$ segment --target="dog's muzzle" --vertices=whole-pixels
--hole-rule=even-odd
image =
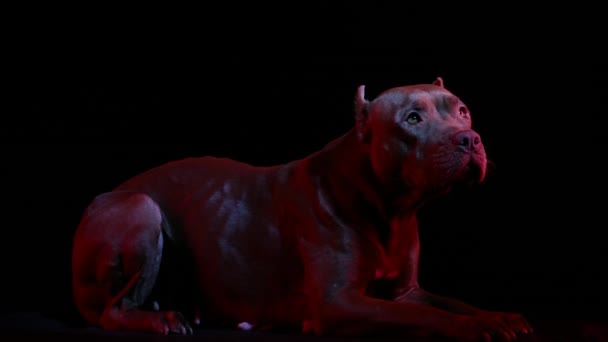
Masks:
[[[485,149],[480,137],[479,134],[472,130],[466,130],[455,133],[452,137],[453,144],[458,147],[458,152],[463,153],[468,155],[468,162],[466,166],[465,175],[466,179],[474,181],[481,182],[485,178],[487,162],[486,158]]]

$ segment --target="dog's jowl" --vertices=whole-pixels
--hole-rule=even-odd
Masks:
[[[453,184],[484,181],[487,158],[480,135],[472,130],[471,115],[466,105],[437,78],[433,83],[394,87],[367,101],[363,85],[355,92],[354,128],[304,159],[272,167],[257,167],[227,159],[204,157],[173,161],[137,175],[110,191],[97,196],[86,210],[74,237],[72,265],[75,304],[86,321],[109,330],[189,334],[195,324],[245,328],[249,330],[294,328],[320,335],[403,334],[435,334],[461,340],[512,340],[533,330],[520,314],[488,311],[424,291],[417,282],[419,243],[416,213],[426,202],[449,191]]]

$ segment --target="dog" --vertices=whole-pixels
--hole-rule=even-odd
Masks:
[[[443,78],[437,77],[432,83],[399,86],[384,91],[371,101],[365,99],[365,85],[356,88],[353,129],[306,158],[270,167],[258,167],[225,158],[201,157],[172,161],[137,175],[110,191],[96,196],[85,210],[73,238],[72,263],[73,299],[84,320],[103,329],[160,333],[192,334],[192,327],[202,322],[245,329],[295,328],[318,335],[362,335],[392,333],[408,335],[437,335],[465,341],[513,340],[533,329],[521,314],[488,311],[422,290],[417,279],[420,246],[416,213],[430,200],[447,193],[455,184],[484,182],[487,165],[486,153],[479,134],[473,130],[468,107],[444,86]]]

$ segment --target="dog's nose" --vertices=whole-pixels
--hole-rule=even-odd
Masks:
[[[474,151],[480,148],[482,145],[480,136],[475,131],[471,130],[464,130],[466,131],[461,131],[453,135],[453,142],[458,146],[470,151]]]

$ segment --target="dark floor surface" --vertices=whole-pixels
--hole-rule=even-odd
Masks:
[[[286,333],[251,331],[210,330],[196,329],[193,336],[161,336],[139,333],[122,333],[106,332],[94,327],[87,327],[83,325],[61,319],[50,317],[44,314],[35,312],[24,312],[0,315],[0,341],[17,340],[47,340],[110,341],[114,342],[131,341],[203,341],[207,342],[226,341],[270,341],[311,342],[316,340],[349,342],[354,341],[414,341],[418,342],[433,341],[444,341],[440,339],[416,339],[393,336],[350,338],[320,337]],[[585,342],[608,341],[608,322],[580,320],[563,320],[549,319],[530,321],[536,330],[534,334],[520,338],[519,341],[528,342]]]

